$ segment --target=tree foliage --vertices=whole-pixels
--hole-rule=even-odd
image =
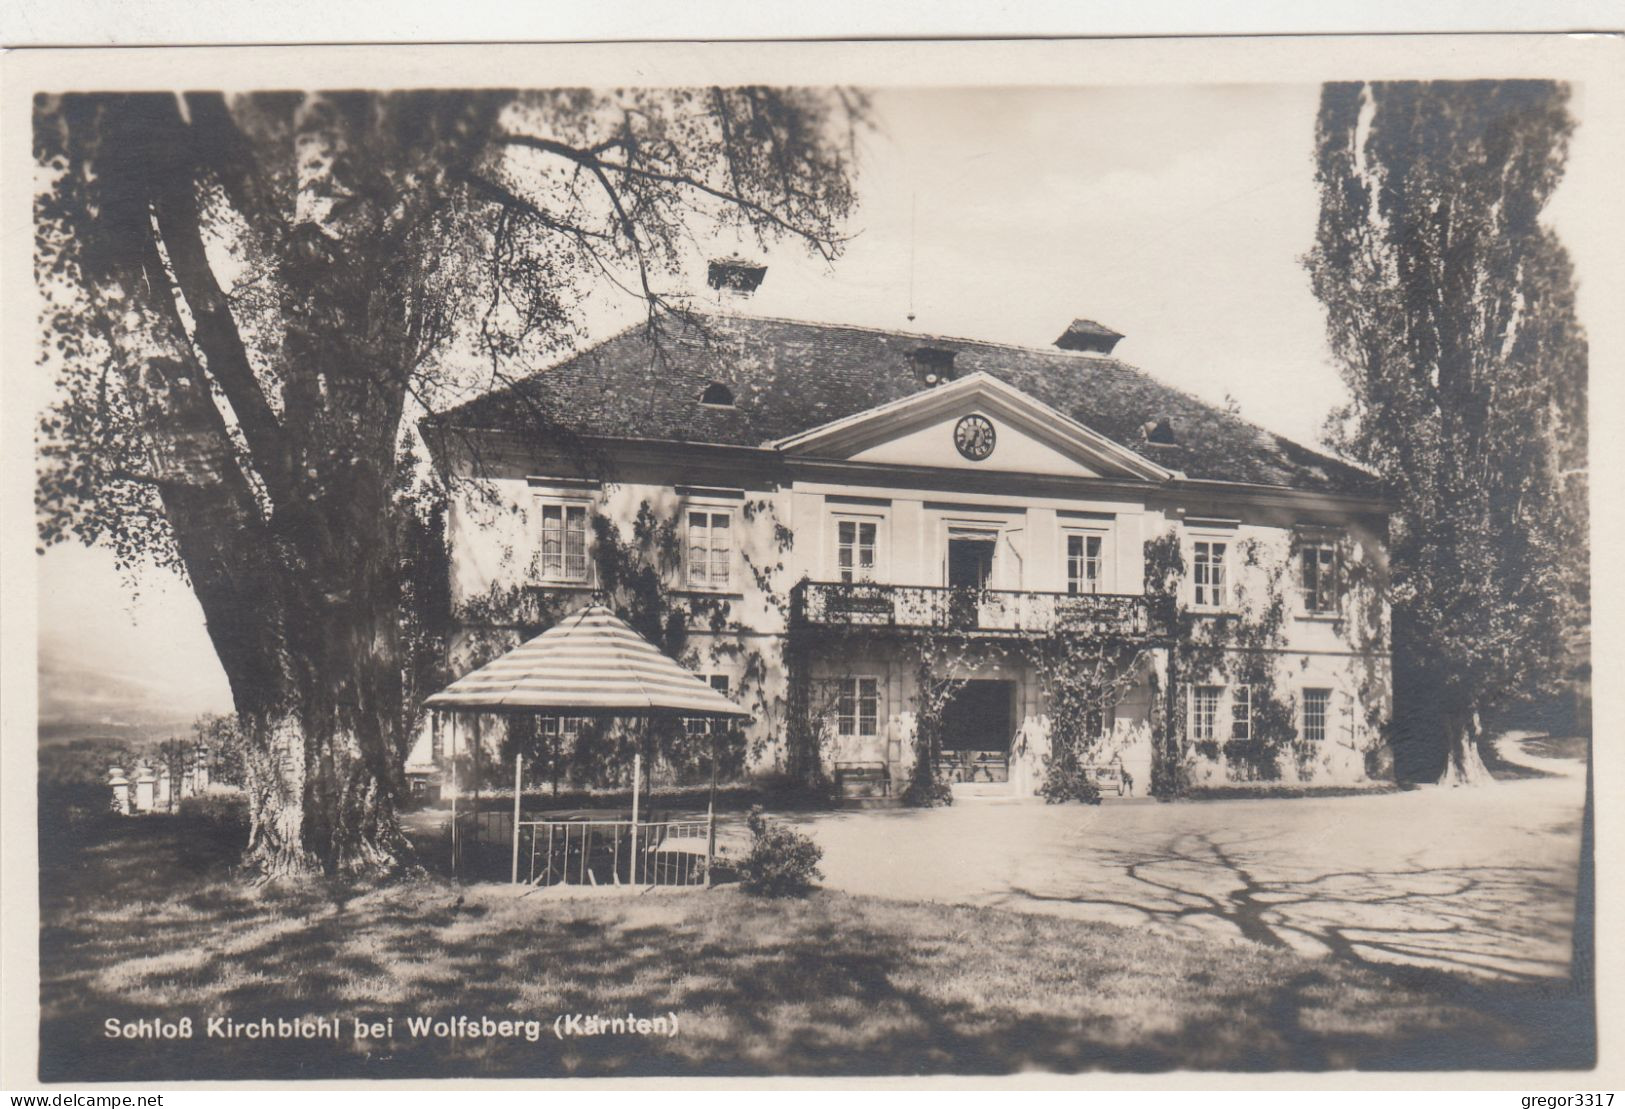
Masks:
[[[1542,80],[1454,83],[1333,83],[1324,87],[1316,131],[1320,216],[1315,246],[1305,261],[1350,398],[1329,422],[1330,442],[1384,477],[1395,505],[1390,543],[1399,755],[1410,757],[1409,771],[1466,780],[1483,773],[1471,741],[1480,717],[1557,682],[1588,603],[1586,495],[1586,341],[1575,314],[1573,272],[1565,249],[1539,217],[1563,176],[1573,126],[1566,87]]]
[[[860,97],[838,92],[744,88],[613,91],[69,94],[35,101],[36,273],[46,299],[41,364],[59,392],[40,424],[39,534],[44,545],[72,539],[109,545],[126,569],[155,563],[184,572],[197,596],[240,717],[252,825],[248,862],[263,874],[390,869],[407,853],[393,813],[418,696],[434,647],[402,622],[403,605],[442,603],[433,593],[432,509],[409,493],[417,466],[403,436],[415,420],[543,365],[579,340],[582,300],[596,290],[621,290],[647,304],[652,335],[681,304],[672,289],[692,239],[720,226],[800,241],[827,258],[840,251],[839,224],[853,206],[851,132],[867,111]],[[552,413],[537,410],[535,436],[563,434]]]

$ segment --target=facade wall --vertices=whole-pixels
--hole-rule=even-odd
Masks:
[[[748,728],[750,765],[757,772],[783,766],[787,692],[784,656],[789,598],[796,582],[841,580],[840,524],[873,525],[875,583],[939,588],[947,583],[949,538],[964,531],[983,532],[997,542],[989,588],[1061,594],[1069,589],[1068,535],[1099,541],[1093,589],[1103,593],[1142,594],[1147,541],[1169,533],[1177,534],[1186,566],[1184,602],[1192,603],[1192,569],[1198,541],[1226,545],[1228,608],[1252,620],[1279,600],[1284,607],[1274,654],[1278,691],[1303,702],[1302,690],[1329,690],[1327,737],[1302,759],[1282,758],[1284,779],[1352,783],[1367,780],[1388,714],[1387,623],[1381,592],[1383,517],[1336,502],[1237,487],[1219,492],[1149,485],[1139,493],[1119,482],[1074,478],[1068,488],[1021,473],[960,484],[948,470],[936,486],[917,479],[889,482],[879,466],[837,481],[822,469],[710,456],[703,450],[617,458],[602,470],[615,480],[583,480],[582,468],[520,449],[501,457],[489,481],[459,497],[448,515],[453,601],[467,621],[453,649],[452,668],[461,674],[517,642],[524,626],[513,599],[534,589],[566,610],[586,602],[600,582],[550,571],[542,558],[543,508],[575,505],[615,523],[623,542],[632,543],[638,517],[676,524],[678,548],[667,579],[669,600],[693,610],[684,663],[701,674],[726,674],[730,693],[755,714]],[[884,680],[883,723],[876,737],[828,737],[827,762],[884,761],[901,781],[913,759],[915,676],[910,652],[875,640],[837,656],[813,655],[814,682],[865,672]],[[1050,721],[1034,668],[1004,651],[975,666],[975,678],[1002,677],[1018,683],[1017,736],[1010,765],[1014,791],[1032,793],[1041,777]],[[1160,709],[1147,675],[1121,701],[1101,750],[1103,760],[1119,755],[1142,793],[1149,784],[1153,726]],[[1304,543],[1333,543],[1345,589],[1336,612],[1309,612],[1300,597],[1297,562]],[[687,524],[692,513],[727,518],[726,580],[692,580]],[[1223,757],[1192,755],[1191,775],[1198,784],[1218,784],[1238,777]],[[1226,683],[1222,675],[1189,675],[1191,684]]]

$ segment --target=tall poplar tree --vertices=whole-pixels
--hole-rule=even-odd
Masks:
[[[1560,683],[1588,614],[1586,431],[1587,345],[1575,312],[1574,278],[1567,252],[1540,215],[1563,176],[1573,124],[1565,86],[1545,81],[1330,83],[1323,90],[1316,132],[1320,215],[1315,246],[1305,261],[1350,398],[1329,422],[1331,444],[1383,476],[1395,505],[1390,537],[1397,754],[1408,773],[1462,784],[1488,779],[1476,745],[1488,715]]]

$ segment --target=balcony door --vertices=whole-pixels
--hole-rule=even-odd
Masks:
[[[988,588],[992,578],[998,536],[996,532],[955,528],[950,530],[947,547],[947,584],[950,588],[976,590]]]
[[[980,591],[988,588],[992,578],[998,536],[996,532],[953,528],[948,536],[946,577],[950,592],[948,596],[948,624],[956,628],[974,628],[979,625]]]

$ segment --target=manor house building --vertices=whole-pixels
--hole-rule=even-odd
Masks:
[[[635,571],[682,628],[679,659],[754,714],[744,729],[748,770],[785,769],[801,713],[825,770],[900,789],[912,771],[923,681],[951,683],[941,714],[941,772],[970,792],[1033,794],[1048,754],[1054,674],[1040,656],[1072,643],[1133,669],[1089,730],[1099,736],[1088,759],[1121,768],[1144,794],[1160,743],[1198,784],[1264,779],[1357,785],[1383,775],[1390,678],[1383,582],[1387,505],[1370,473],[1287,440],[1166,385],[1112,355],[1123,336],[1091,320],[1073,320],[1047,349],[714,311],[626,330],[548,370],[479,397],[423,426],[439,467],[489,480],[453,500],[448,516],[452,595],[461,623],[451,662],[460,675],[609,588],[622,590]],[[578,722],[544,719],[543,730],[568,738]]]

